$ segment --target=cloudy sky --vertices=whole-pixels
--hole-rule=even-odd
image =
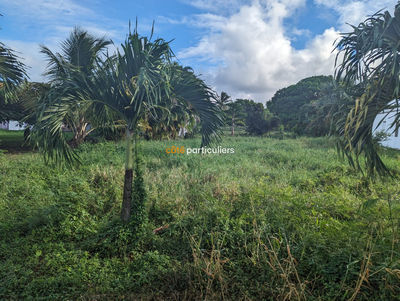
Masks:
[[[43,44],[56,51],[60,42],[67,37],[73,26],[79,26],[97,35],[105,35],[114,41],[115,45],[119,45],[126,37],[129,21],[138,18],[139,32],[144,35],[149,35],[153,19],[155,23],[155,36],[172,41],[171,46],[181,64],[192,66],[197,74],[201,74],[203,79],[218,92],[224,91],[236,98],[242,97],[251,98],[260,102],[268,101],[277,90],[312,75],[332,74],[334,62],[333,44],[339,33],[349,30],[349,24],[357,24],[367,16],[381,9],[393,11],[396,1],[382,0],[249,0],[151,0],[141,1],[119,0],[110,1],[98,0],[0,0],[0,12],[3,16],[0,20],[0,40],[19,52],[25,63],[30,66],[29,72],[31,80],[36,81],[46,80],[42,76],[46,63],[39,51],[39,45]]]

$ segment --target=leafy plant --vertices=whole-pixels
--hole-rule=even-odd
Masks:
[[[400,25],[400,3],[395,6],[393,17],[388,11],[375,13],[357,26],[353,26],[350,32],[342,34],[342,38],[337,42],[336,47],[338,51],[336,66],[336,80],[344,82],[348,87],[359,81],[365,88],[361,96],[357,100],[341,129],[342,140],[340,146],[352,165],[362,169],[358,159],[364,156],[366,163],[366,169],[370,175],[377,173],[381,175],[391,174],[378,153],[377,147],[373,140],[373,123],[379,113],[385,112],[385,116],[393,115],[393,120],[390,126],[393,130],[397,130],[400,124],[399,120],[400,116],[398,100],[400,96],[399,88],[400,84],[399,73],[399,45],[400,33],[398,29]]]
[[[95,68],[91,69],[91,75],[87,77],[79,71],[67,72],[71,79],[66,82],[62,79],[59,87],[50,90],[50,94],[62,95],[66,94],[61,104],[52,106],[44,112],[32,133],[33,139],[44,153],[46,158],[59,162],[65,161],[70,164],[80,160],[75,150],[71,148],[63,131],[64,123],[70,108],[76,105],[90,111],[96,125],[103,126],[121,125],[125,131],[126,148],[125,171],[121,219],[125,222],[130,221],[132,204],[133,158],[133,139],[136,139],[139,130],[138,125],[140,121],[147,113],[156,114],[155,109],[174,101],[186,104],[194,110],[201,120],[202,146],[208,145],[214,138],[218,138],[218,129],[222,123],[217,106],[211,100],[214,96],[211,90],[191,71],[171,63],[172,53],[169,43],[160,38],[152,41],[152,36],[148,37],[140,36],[136,27],[134,31],[130,32],[117,54],[97,62]],[[76,95],[69,92],[69,85],[76,82],[82,83],[83,87]],[[170,100],[163,103],[164,97]]]

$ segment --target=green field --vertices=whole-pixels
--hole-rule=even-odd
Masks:
[[[24,143],[24,132],[23,130],[13,131],[4,130],[0,129],[0,150],[6,151],[11,153],[27,151],[31,149],[29,146]]]
[[[135,299],[208,300],[349,300],[394,300],[400,297],[400,255],[399,250],[400,184],[398,179],[371,182],[338,158],[333,142],[326,138],[273,139],[269,138],[225,137],[220,145],[235,148],[234,155],[166,155],[165,148],[172,146],[197,147],[200,140],[157,141],[141,142],[147,198],[148,223],[136,234],[119,222],[124,170],[124,143],[83,144],[79,150],[84,164],[72,170],[47,166],[38,153],[0,154],[0,299],[97,300]],[[392,168],[400,170],[400,152],[386,151],[385,162]],[[166,228],[154,234],[153,230],[162,226]]]

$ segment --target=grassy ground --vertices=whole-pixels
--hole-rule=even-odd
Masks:
[[[119,223],[118,217],[122,194],[124,147],[122,143],[85,144],[80,149],[83,165],[73,170],[57,169],[45,165],[39,154],[0,154],[0,295],[0,299],[48,298],[52,299],[188,299],[317,300],[395,300],[400,294],[400,260],[399,247],[400,185],[398,179],[371,182],[352,170],[338,158],[332,142],[324,138],[306,138],[281,140],[268,138],[226,137],[220,145],[235,148],[234,155],[188,155],[166,154],[165,149],[172,146],[196,147],[199,140],[187,140],[163,142],[140,142],[144,158],[148,220],[144,228],[137,234]],[[399,152],[391,151],[384,156],[388,166],[400,170]],[[155,234],[151,231],[162,226],[166,229]]]
[[[31,148],[27,145],[24,142],[24,132],[23,130],[13,131],[9,131],[0,129],[0,150],[6,151],[11,153],[29,151]]]

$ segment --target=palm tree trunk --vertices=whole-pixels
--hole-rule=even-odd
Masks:
[[[86,129],[88,125],[87,121],[86,123],[83,117],[79,121],[78,125],[75,127],[75,131],[74,136],[72,140],[71,144],[73,147],[77,147],[84,142],[85,139],[88,133],[87,133]]]
[[[235,132],[234,127],[235,129],[234,117],[232,117],[231,133],[232,136],[234,136]]]
[[[126,150],[125,171],[124,184],[123,195],[123,199],[121,211],[121,217],[122,221],[127,222],[129,221],[131,214],[132,191],[133,175],[133,169],[132,146],[132,135],[129,129],[127,129],[126,134]]]

